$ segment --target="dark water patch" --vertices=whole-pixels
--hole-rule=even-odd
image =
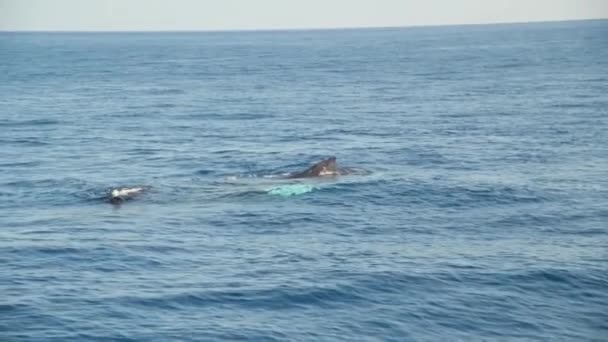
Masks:
[[[18,138],[14,139],[0,139],[0,144],[3,144],[24,147],[41,147],[50,145],[50,143],[42,140],[38,138]]]
[[[146,107],[136,112],[129,110],[106,114],[107,117],[132,119],[136,118],[149,119],[152,117],[156,117],[161,114],[161,110],[157,108],[157,109]],[[100,139],[104,139],[101,136]]]
[[[563,103],[553,103],[547,106],[547,108],[560,109],[575,109],[590,108],[594,108],[598,105],[597,104],[586,102],[569,103],[565,103],[561,102]]]
[[[19,231],[21,235],[32,235],[37,237],[45,235],[52,235],[58,232],[52,228],[46,229],[32,229]],[[53,224],[57,222],[53,219],[47,220],[36,220],[28,221],[27,223],[17,224],[16,227],[29,227],[37,225],[43,226],[46,224]]]
[[[187,90],[180,88],[155,88],[153,89],[149,89],[144,91],[145,94],[154,95],[178,95],[185,94]]]
[[[0,304],[0,312],[8,313],[10,314],[14,314],[20,311],[27,310],[29,309],[29,306],[25,304]]]
[[[84,256],[88,254],[100,253],[104,253],[108,251],[108,249],[104,247],[95,247],[91,249],[67,246],[50,245],[47,243],[44,244],[13,247],[7,249],[3,249],[4,252],[26,256],[26,255],[37,256],[57,257],[72,256]]]
[[[3,191],[0,191],[0,198],[4,198],[8,200],[8,198],[12,197],[13,195],[12,193]]]
[[[438,114],[437,117],[446,118],[470,118],[479,116],[481,114],[474,112],[449,112],[451,113]],[[462,131],[446,131],[445,133],[449,135],[462,134]]]
[[[168,246],[166,245],[157,244],[153,245],[129,245],[128,249],[131,251],[145,252],[158,253],[181,253],[189,250],[182,247],[177,247],[174,245]]]
[[[262,120],[275,118],[275,115],[267,113],[231,113],[229,114],[216,115],[212,118],[216,120],[229,121],[241,121],[258,120]]]
[[[78,333],[69,334],[62,336],[57,336],[56,341],[75,340],[89,341],[114,342],[134,342],[141,341],[137,338],[128,337],[133,333],[121,333],[117,332],[107,333],[98,333],[100,334],[80,332]]]
[[[498,64],[486,66],[489,68],[492,69],[516,69],[526,67],[533,65],[528,62],[522,62],[524,61],[520,62],[513,62]]]
[[[43,163],[40,161],[29,161],[27,162],[6,162],[4,163],[0,162],[0,168],[12,168],[27,167],[27,168],[40,166]]]
[[[76,248],[68,247],[41,247],[34,250],[32,250],[32,252],[37,253],[53,255],[70,254],[77,254],[81,253],[81,250]]]
[[[338,129],[330,129],[319,132],[311,136],[311,138],[316,139],[327,139],[331,136],[331,140],[344,140],[346,136],[361,137],[378,137],[380,138],[393,137],[398,129],[396,128],[391,128],[385,129],[381,131],[370,129],[355,129],[342,128]]]
[[[199,170],[195,172],[197,173],[196,174],[204,176],[210,175],[216,173],[216,170]]]
[[[0,127],[8,127],[6,128],[15,127],[27,127],[31,126],[34,127],[38,126],[57,125],[61,123],[59,120],[47,119],[37,119],[17,121],[8,120],[4,119],[5,120],[0,120]]]
[[[241,152],[240,150],[236,149],[223,149],[219,150],[216,150],[209,152],[213,154],[228,155],[233,155]]]
[[[155,155],[160,153],[167,152],[167,150],[162,148],[134,148],[136,149],[131,149],[126,152],[130,156],[146,156]],[[125,161],[128,159],[122,159]]]
[[[156,108],[165,109],[174,108],[178,107],[178,105],[173,103],[157,103],[159,104],[151,105],[150,108]]]

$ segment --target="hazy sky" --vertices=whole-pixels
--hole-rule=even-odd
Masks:
[[[0,30],[207,30],[344,27],[397,26],[539,21],[602,18],[608,18],[608,0],[0,0]]]

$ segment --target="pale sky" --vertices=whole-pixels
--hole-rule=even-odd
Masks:
[[[491,23],[591,19],[608,18],[608,0],[0,0],[0,30],[118,31],[165,30],[217,30],[364,27],[377,27]]]

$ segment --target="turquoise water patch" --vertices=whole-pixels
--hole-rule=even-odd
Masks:
[[[277,195],[285,197],[293,196],[302,194],[310,192],[316,188],[312,186],[304,184],[293,184],[289,185],[285,185],[272,188],[268,190],[268,194]]]

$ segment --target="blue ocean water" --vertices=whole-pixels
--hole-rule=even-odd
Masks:
[[[0,33],[0,340],[5,341],[400,340],[553,340],[608,341],[608,20],[576,22],[387,29],[182,33]],[[343,165],[364,169],[371,173],[313,180],[283,180],[273,176],[302,169],[331,154]],[[148,186],[151,190],[134,200],[115,207],[103,198],[117,186]]]

